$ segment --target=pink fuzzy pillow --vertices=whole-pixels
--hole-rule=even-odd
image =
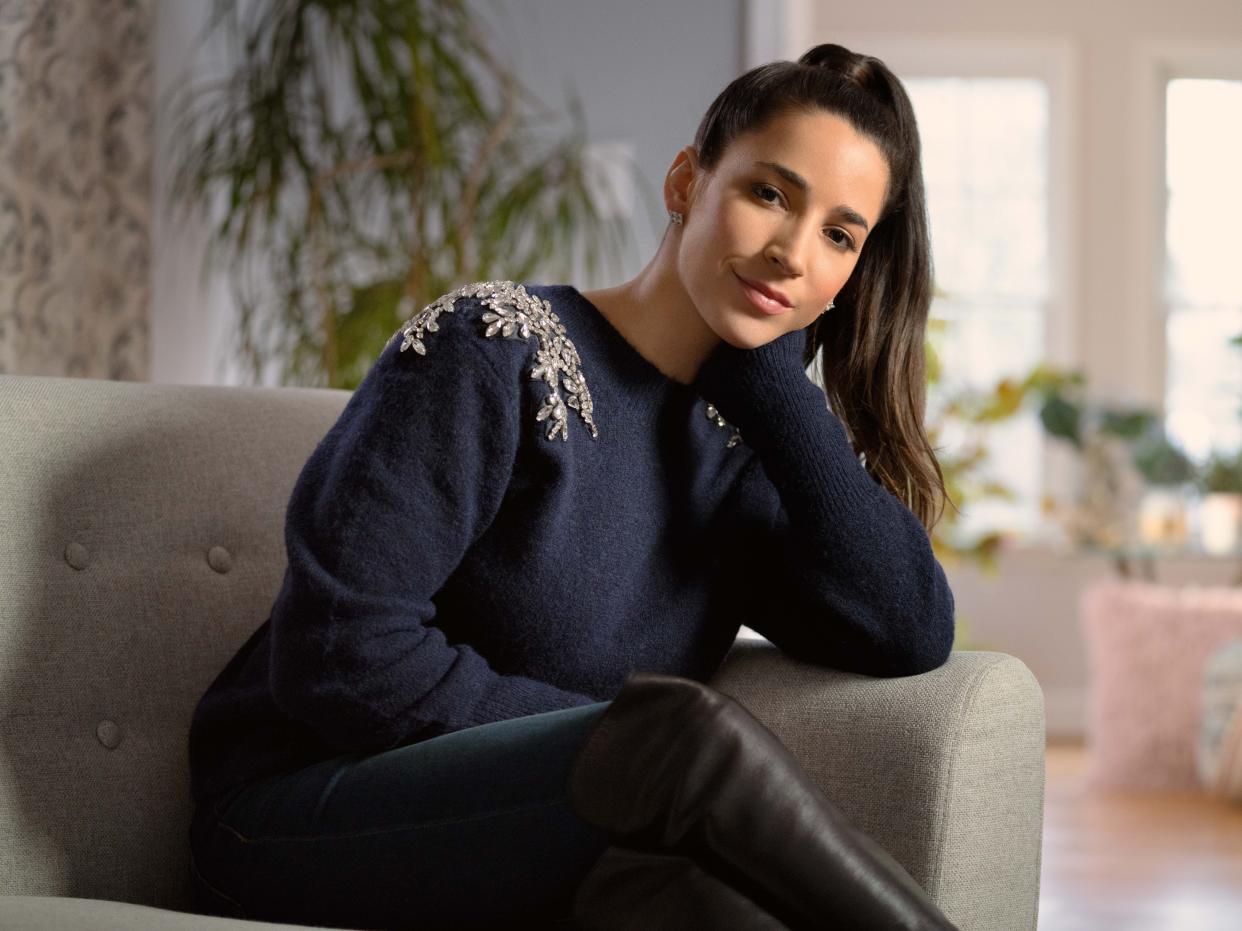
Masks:
[[[1097,787],[1201,791],[1196,765],[1196,742],[1201,725],[1203,672],[1208,657],[1219,646],[1242,635],[1242,588],[1168,587],[1145,582],[1108,580],[1086,589],[1080,599],[1080,616],[1086,645],[1088,672],[1087,714],[1088,782]]]

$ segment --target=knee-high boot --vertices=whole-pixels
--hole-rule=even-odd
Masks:
[[[608,846],[577,889],[572,912],[578,931],[685,931],[700,928],[715,931],[789,931],[789,927],[749,898],[709,872],[691,858],[682,854],[638,849],[617,844]]]
[[[584,821],[617,834],[619,844],[688,854],[792,928],[847,928],[859,931],[958,931],[903,867],[876,842],[852,825],[811,779],[777,737],[737,701],[693,679],[654,673],[633,672],[577,753],[568,780],[569,803]]]

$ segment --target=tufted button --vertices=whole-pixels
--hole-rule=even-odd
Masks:
[[[220,546],[214,546],[208,551],[207,560],[212,569],[221,574],[227,573],[231,568],[232,562],[232,558],[228,550]]]
[[[117,724],[109,720],[106,720],[99,723],[96,730],[97,736],[101,743],[106,747],[110,749],[115,749],[122,741],[123,737],[121,730]]]
[[[82,544],[75,542],[71,542],[66,548],[64,552],[64,557],[67,563],[72,567],[79,570],[85,569],[89,564],[91,560],[89,551]]]

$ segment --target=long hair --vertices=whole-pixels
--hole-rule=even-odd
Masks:
[[[921,161],[921,145],[912,105],[900,81],[881,61],[832,43],[811,48],[797,62],[777,61],[753,69],[733,80],[714,100],[700,122],[694,140],[700,162],[709,172],[717,165],[730,142],[740,134],[760,130],[773,118],[789,112],[823,110],[840,116],[877,145],[886,158],[890,176],[886,199],[879,219],[863,246],[856,268],[834,300],[834,308],[809,325],[804,365],[819,361],[820,375],[830,407],[845,425],[855,451],[871,477],[905,503],[930,533],[948,500],[941,469],[924,431],[926,385],[924,343],[933,285],[931,248]]]

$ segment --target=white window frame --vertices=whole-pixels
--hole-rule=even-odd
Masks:
[[[1132,374],[1146,402],[1163,411],[1167,386],[1167,319],[1170,309],[1165,287],[1168,257],[1165,245],[1168,202],[1166,179],[1166,82],[1178,78],[1206,78],[1242,81],[1242,44],[1160,39],[1145,39],[1135,42],[1131,61],[1133,94],[1132,103],[1134,137],[1130,149],[1134,157],[1134,169],[1148,195],[1138,199],[1136,222],[1132,224],[1128,249],[1137,269],[1149,268],[1149,274],[1130,276],[1129,305],[1144,312],[1136,316],[1150,324],[1144,334],[1142,362]]]

